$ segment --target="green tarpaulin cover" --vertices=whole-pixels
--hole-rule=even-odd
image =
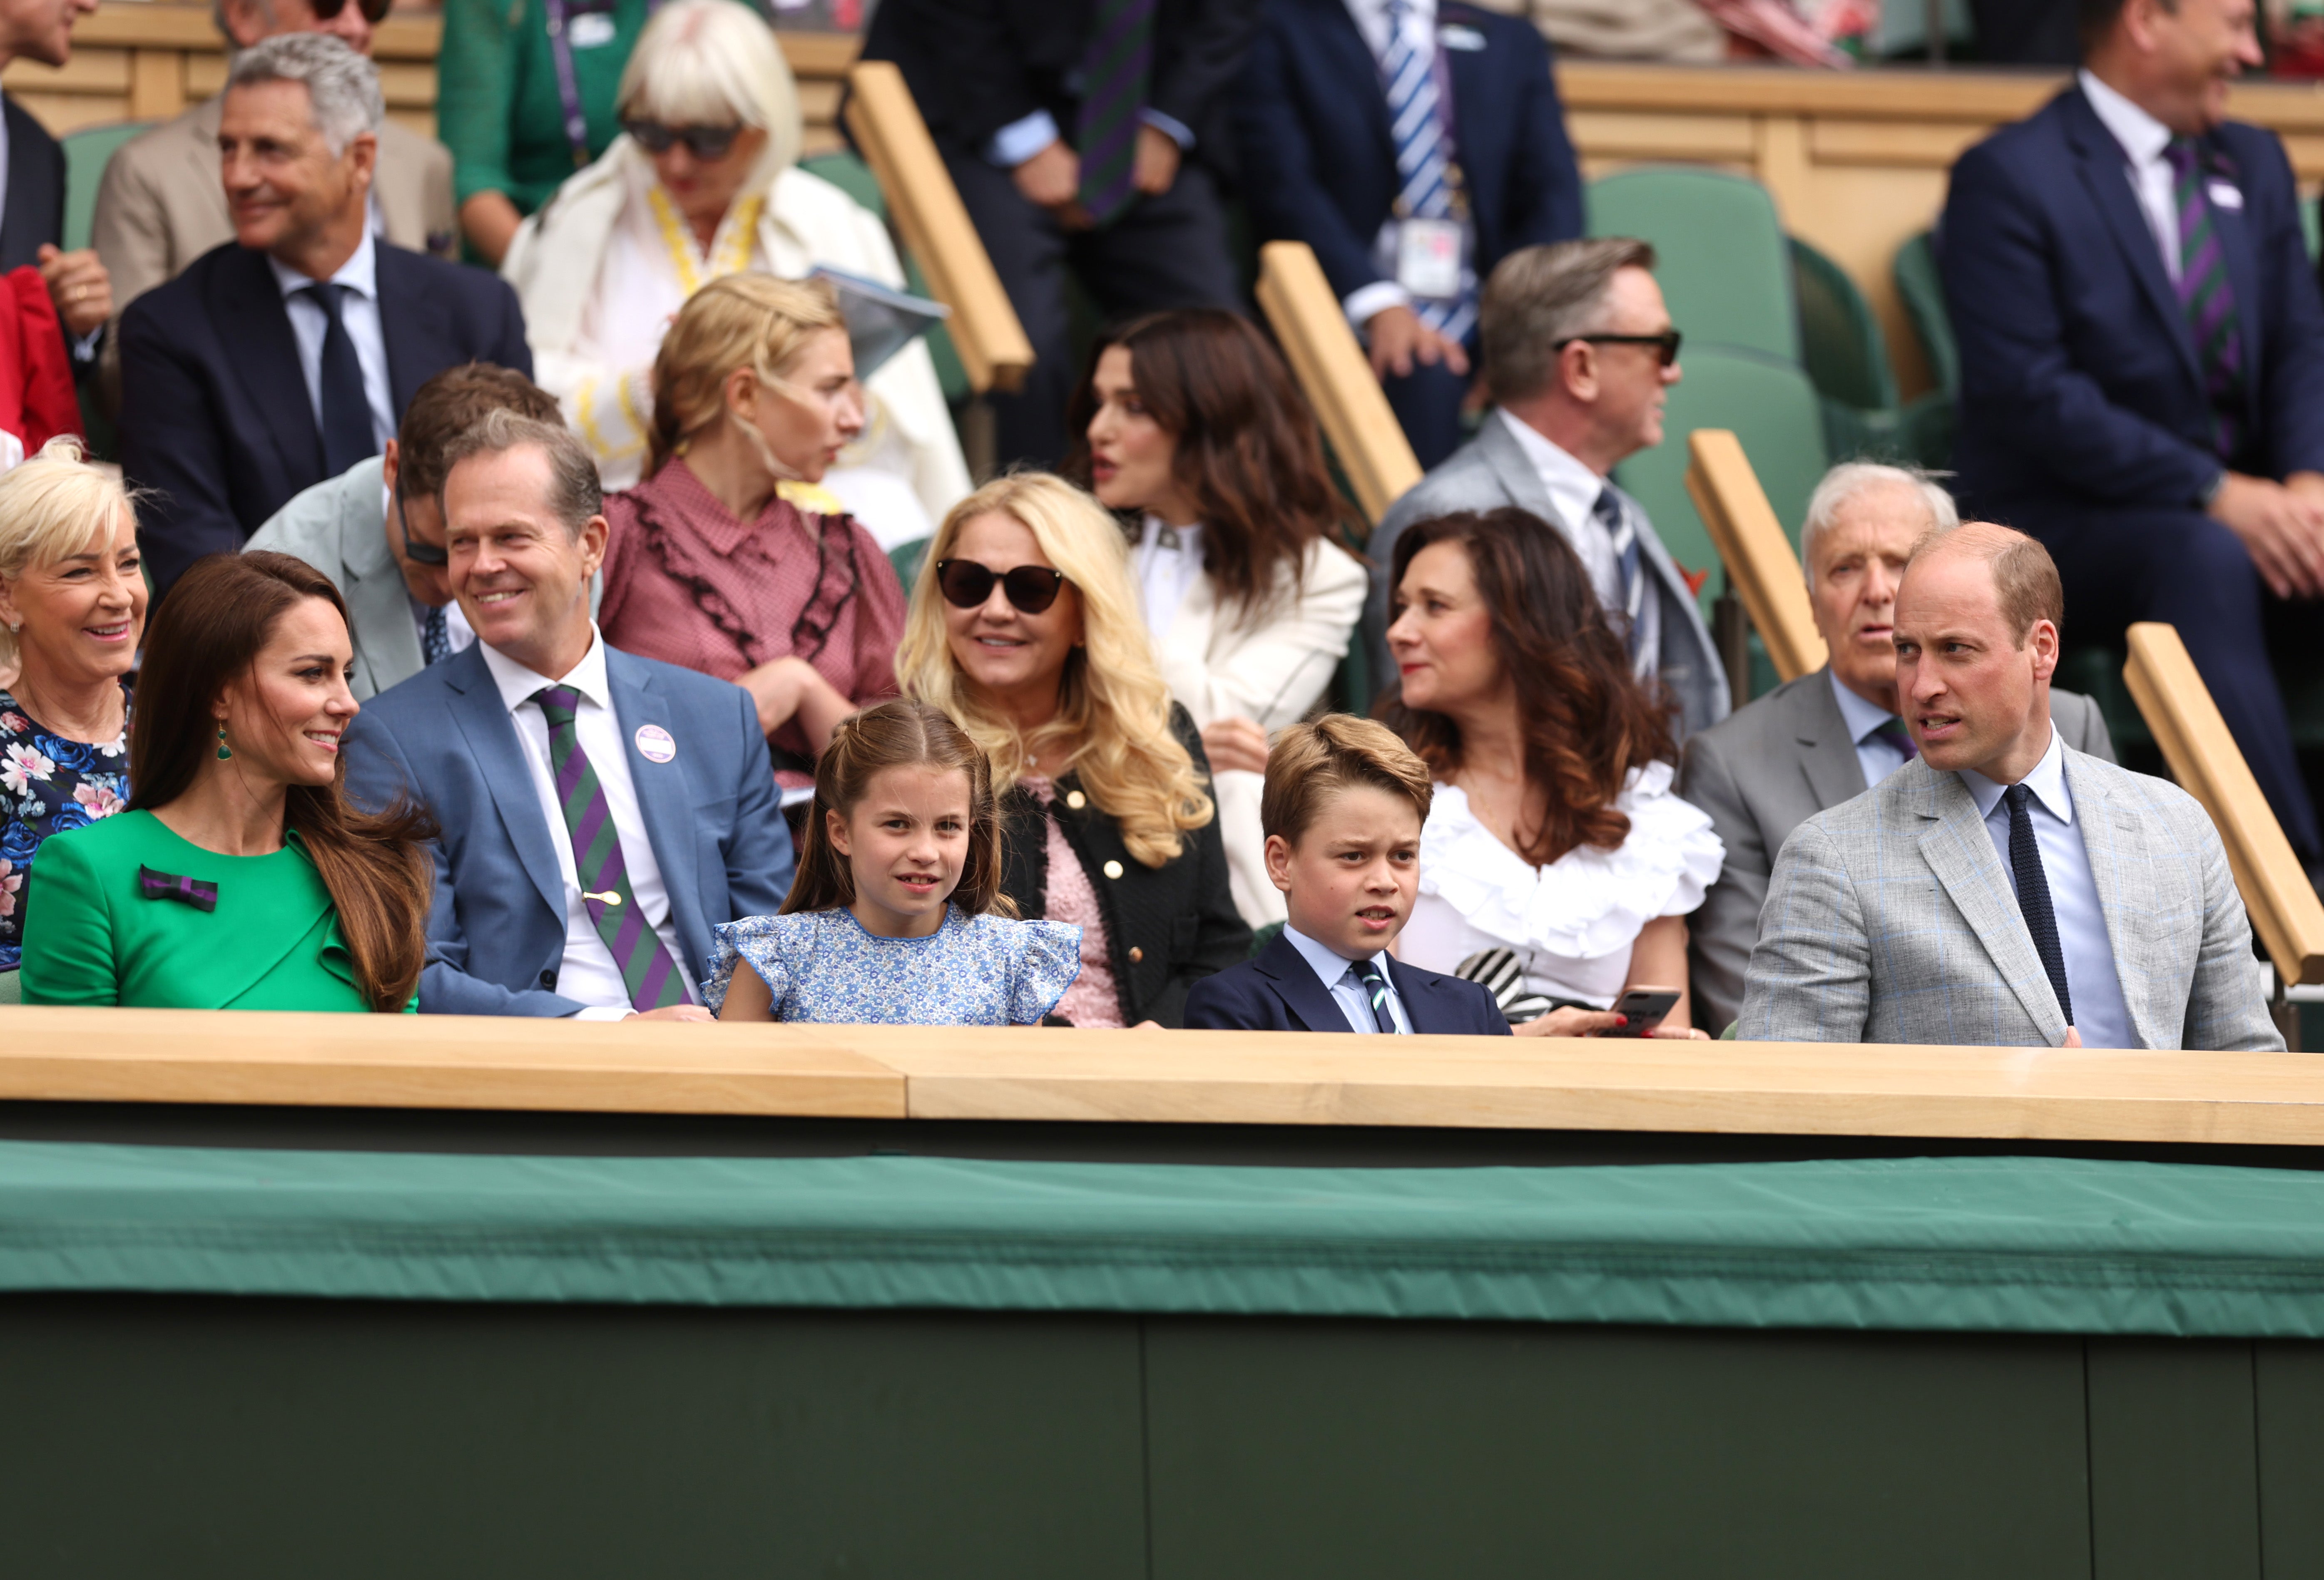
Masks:
[[[1915,1159],[1738,1165],[1370,1170],[1003,1162],[890,1156],[829,1159],[566,1158],[217,1150],[0,1143],[0,1291],[124,1291],[410,1300],[1056,1310],[2248,1337],[2324,1337],[2324,1173],[2051,1159]]]

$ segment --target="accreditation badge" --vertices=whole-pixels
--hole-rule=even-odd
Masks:
[[[1396,277],[1397,283],[1416,299],[1447,299],[1460,295],[1462,255],[1462,227],[1456,220],[1430,218],[1407,218],[1397,222]]]

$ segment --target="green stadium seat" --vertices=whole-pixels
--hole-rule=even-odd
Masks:
[[[21,972],[17,970],[0,972],[0,1006],[22,1004]]]
[[[114,152],[150,125],[151,122],[133,121],[84,127],[67,134],[60,141],[67,162],[67,188],[61,245],[68,252],[90,246],[94,207],[103,172]]]
[[[1256,960],[1283,932],[1286,923],[1278,922],[1267,924],[1254,931],[1248,958]]]
[[[1818,390],[1823,412],[1828,451],[1834,461],[1855,459],[1903,460],[1941,471],[1950,464],[1953,413],[1951,395],[1939,390],[1927,392],[1910,404],[1901,404],[1883,333],[1868,303],[1847,271],[1809,243],[1794,236],[1791,244],[1801,317],[1804,367]]]
[[[1960,383],[1959,357],[1929,234],[1923,231],[1901,245],[1891,268],[1894,282],[1919,340],[1932,383],[1944,394],[1957,399]]]
[[[1773,202],[1764,187],[1746,178],[1702,167],[1646,166],[1619,171],[1591,183],[1587,195],[1588,231],[1593,236],[1635,236],[1653,243],[1657,253],[1656,277],[1688,347],[1708,344],[1746,349],[1796,364],[1801,361],[1801,332],[1789,249]]]
[[[1702,577],[1697,594],[1706,614],[1719,588],[1717,553],[1683,484],[1690,461],[1688,436],[1696,427],[1726,428],[1736,432],[1774,509],[1795,545],[1808,499],[1829,465],[1822,421],[1815,390],[1801,369],[1784,360],[1725,346],[1685,349],[1682,356],[1683,381],[1669,391],[1662,445],[1630,457],[1617,468],[1616,480],[1643,505],[1665,547],[1683,571]]]
[[[887,552],[908,601],[930,544],[931,539],[922,538],[899,544]]]
[[[862,207],[885,222],[888,217],[884,197],[870,167],[853,152],[840,151],[801,159],[799,168],[840,188]],[[964,367],[945,326],[937,325],[926,336],[945,401],[956,407],[969,400],[973,393]],[[922,296],[930,295],[927,283],[916,261],[899,246],[907,289]]]

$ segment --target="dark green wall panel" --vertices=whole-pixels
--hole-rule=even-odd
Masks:
[[[2258,1580],[2260,1576],[2259,1482],[2252,1346],[2249,1343],[2153,1339],[2093,1338],[2087,1341],[2094,1580]]]
[[[1277,1575],[1497,1577],[1880,1575],[1885,1580],[2085,1577],[2089,1573],[2082,1360],[2080,1340],[1370,1323],[1149,1320],[1148,1337],[1155,1580],[1216,1580]]]
[[[2264,1568],[2267,1580],[2324,1580],[2324,1346],[2264,1342],[2255,1346]]]

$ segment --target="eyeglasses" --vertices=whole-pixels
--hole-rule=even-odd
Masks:
[[[670,126],[656,121],[641,119],[624,119],[620,123],[622,129],[651,155],[666,154],[674,145],[682,142],[696,160],[713,163],[725,158],[743,131],[742,125],[713,126]]]
[[[948,559],[937,563],[936,568],[938,589],[948,602],[962,609],[974,609],[987,602],[997,582],[1001,586],[1010,603],[1021,613],[1038,615],[1051,608],[1065,581],[1062,572],[1053,567],[1024,565],[1001,574],[974,560]]]
[[[405,494],[403,479],[400,472],[394,489],[395,503],[405,556],[418,564],[436,568],[443,568],[448,565],[448,551],[445,546],[425,543],[414,537],[410,529],[408,513],[405,507]]]
[[[392,0],[360,0],[360,11],[368,22],[376,24],[384,20],[392,7]],[[310,8],[318,20],[327,21],[337,18],[345,7],[346,0],[309,0]]]
[[[1556,343],[1555,349],[1561,350],[1566,345],[1578,342],[1652,346],[1657,349],[1660,365],[1667,369],[1677,362],[1682,338],[1682,332],[1674,328],[1656,335],[1589,334],[1569,336]]]

